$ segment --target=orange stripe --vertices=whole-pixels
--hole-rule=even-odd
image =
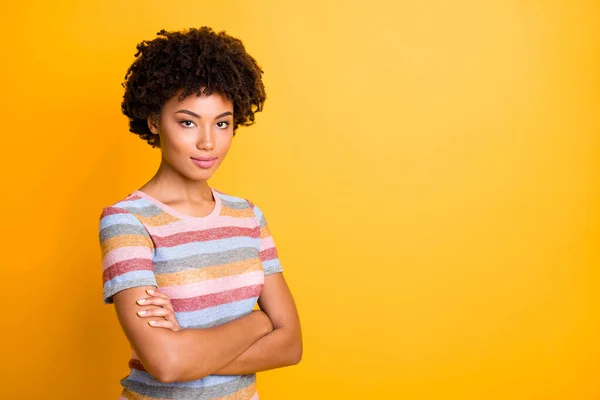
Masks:
[[[271,235],[270,231],[268,227],[268,225],[264,225],[264,226],[260,228],[260,239],[265,238]]]
[[[213,399],[214,400],[233,400],[248,399],[257,392],[256,386],[256,382],[234,393],[221,397]]]
[[[112,237],[103,241],[101,246],[102,248],[102,254],[103,256],[113,250],[121,247],[136,246],[142,246],[150,248],[152,247],[151,240],[147,237],[142,235],[134,234],[128,234],[124,235],[120,235]]]
[[[129,400],[137,400],[150,399],[149,397],[130,391],[124,388],[121,393],[121,397],[126,399]]]
[[[223,216],[230,216],[243,218],[252,217],[254,216],[254,212],[250,208],[240,209],[235,209],[224,206],[221,209],[221,211],[220,215]]]
[[[150,217],[148,217],[141,215],[135,215],[141,222],[149,226],[158,226],[167,225],[171,223],[179,221],[180,219],[175,217],[170,214],[165,212],[162,212],[158,214]]]
[[[258,271],[262,269],[260,258],[256,257],[255,258],[247,259],[230,263],[211,266],[172,273],[156,274],[156,279],[159,286],[176,286],[208,280],[241,274],[248,272]]]

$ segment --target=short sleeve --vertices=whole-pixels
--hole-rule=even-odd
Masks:
[[[131,213],[125,209],[111,206],[103,209],[100,217],[99,228],[99,237],[102,259],[102,275],[104,304],[113,304],[113,295],[125,289],[142,286],[158,286],[155,278],[152,259],[154,252],[154,245],[147,231],[138,219]]]
[[[266,219],[261,209],[256,205],[250,202],[249,202],[260,225],[260,257],[263,267],[265,276],[275,273],[283,271],[278,255],[274,240],[270,232]]]

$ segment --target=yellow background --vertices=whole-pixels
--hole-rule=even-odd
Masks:
[[[120,112],[121,84],[139,41],[154,38],[157,31],[207,25],[240,38],[263,67],[268,99],[254,127],[239,129],[230,154],[210,184],[221,191],[251,199],[265,211],[300,312],[305,348],[300,365],[259,374],[260,399],[600,399],[600,260],[599,253],[600,3],[580,0],[533,1],[261,1],[144,1],[5,2],[1,7],[3,32],[0,81],[2,124],[2,362],[0,362],[3,399],[117,399],[120,388],[118,380],[126,374],[129,349],[111,306],[102,305],[98,222],[101,208],[138,188],[151,177],[158,165],[160,152],[127,131],[127,120]]]

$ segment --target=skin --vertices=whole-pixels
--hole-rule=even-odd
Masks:
[[[147,371],[161,382],[190,381],[212,374],[225,375],[247,374],[297,364],[302,359],[302,340],[299,318],[293,297],[282,273],[275,273],[265,277],[264,286],[258,300],[259,309],[245,316],[218,326],[204,329],[180,329],[169,298],[153,286],[139,287],[123,290],[113,297],[118,319],[127,337]],[[233,137],[233,103],[221,94],[214,93],[209,96],[192,94],[179,103],[176,95],[165,102],[160,114],[148,117],[148,125],[152,133],[160,136],[162,157],[158,171],[140,190],[185,214],[198,217],[207,215],[216,207],[207,180],[214,174],[228,153]],[[209,170],[201,168],[192,162],[191,157],[215,157],[216,161]]]

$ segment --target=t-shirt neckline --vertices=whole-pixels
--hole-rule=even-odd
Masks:
[[[215,205],[212,211],[208,215],[199,217],[189,215],[183,213],[164,203],[142,191],[136,190],[131,193],[146,199],[164,211],[178,218],[187,220],[198,221],[205,221],[214,218],[220,214],[221,208],[222,206],[220,197],[214,188],[210,187],[213,197],[215,201]]]

